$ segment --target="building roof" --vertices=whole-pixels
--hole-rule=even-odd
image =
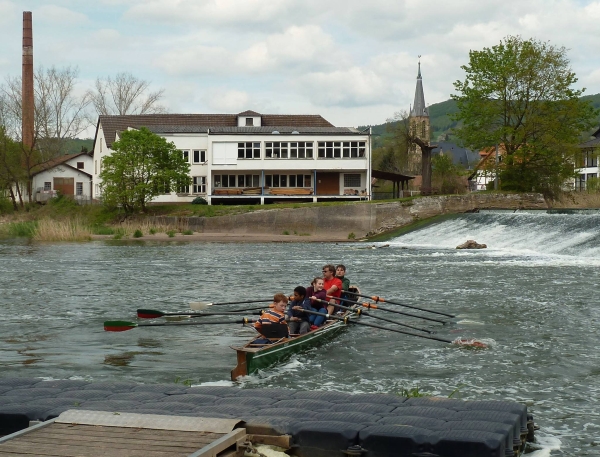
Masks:
[[[146,127],[151,131],[158,134],[196,133],[227,134],[235,135],[270,134],[278,133],[288,135],[295,133],[299,134],[342,135],[353,135],[362,133],[355,128],[341,127],[312,127],[266,126],[241,127],[221,126],[214,127],[202,126],[172,125],[154,125]]]
[[[451,154],[454,164],[458,165],[459,164],[469,169],[480,161],[481,157],[480,152],[471,150],[467,148],[461,147],[454,143],[447,141],[440,141],[436,143],[438,146],[434,152],[434,154],[444,153],[445,154]]]
[[[111,147],[116,138],[116,133],[131,128],[158,126],[173,126],[173,128],[209,128],[213,132],[213,128],[238,127],[237,119],[239,115],[235,114],[149,114],[147,115],[103,115],[99,116],[97,128],[102,125],[107,146]],[[335,127],[320,115],[260,115],[262,127],[293,127],[297,129],[305,127]]]
[[[254,117],[261,116],[261,114],[251,110],[247,110],[237,115],[238,117],[243,116],[252,116]]]
[[[592,134],[592,139],[579,145],[579,148],[595,148],[600,146],[600,127],[597,131]]]
[[[418,68],[418,72],[416,88],[415,93],[414,103],[410,111],[410,117],[429,117],[429,112],[428,108],[425,104],[424,95],[420,65],[419,61]]]
[[[80,153],[58,156],[32,168],[32,176],[60,165],[66,166],[74,169],[91,177],[91,175],[83,170],[75,168],[68,164],[66,162],[74,158],[84,155],[90,155],[86,152],[80,152]]]

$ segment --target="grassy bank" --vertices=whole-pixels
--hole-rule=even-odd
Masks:
[[[165,233],[171,237],[178,233],[189,235],[193,234],[184,218],[190,217],[212,217],[241,214],[261,210],[290,209],[317,206],[335,206],[353,204],[364,204],[369,202],[286,203],[262,206],[258,205],[216,205],[170,204],[148,206],[148,212],[126,216],[122,211],[106,208],[101,205],[89,205],[81,206],[67,198],[52,199],[47,205],[28,205],[24,210],[15,212],[5,205],[0,208],[0,237],[25,237],[40,241],[82,241],[91,240],[94,235],[103,235],[118,239],[136,238],[146,235]],[[176,225],[151,223],[148,219],[152,216],[172,216],[182,218]]]

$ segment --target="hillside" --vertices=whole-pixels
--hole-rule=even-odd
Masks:
[[[440,141],[448,135],[448,139],[453,140],[452,129],[458,124],[451,120],[449,116],[458,111],[455,100],[448,100],[443,102],[430,105],[429,107],[431,128],[431,141]],[[397,123],[391,122],[372,126],[373,140],[373,148],[381,146],[384,138],[389,135],[388,128],[393,126]],[[600,92],[599,94],[583,96],[582,100],[590,101],[595,109],[600,110]],[[597,129],[600,124],[600,114],[597,119],[596,126],[590,134]]]

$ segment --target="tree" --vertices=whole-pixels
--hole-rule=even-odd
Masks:
[[[164,92],[164,88],[153,92],[148,92],[149,82],[138,78],[129,73],[118,73],[114,78],[108,77],[105,79],[98,78],[95,83],[95,90],[88,92],[96,111],[97,115],[109,115],[146,114],[163,113],[167,110],[158,103]]]
[[[410,118],[407,112],[399,112],[395,114],[393,119],[388,119],[388,123],[390,135],[386,140],[383,147],[373,153],[378,155],[376,164],[381,170],[412,175],[421,173],[422,180],[421,193],[426,194],[432,193],[431,178],[432,168],[431,161],[432,151],[438,146],[434,145],[430,145],[421,139],[414,130],[410,128]],[[411,157],[411,151],[413,145],[419,146],[421,150],[421,168],[417,170],[414,166],[414,161]]]
[[[32,201],[31,180],[34,167],[64,153],[69,140],[74,138],[82,132],[89,125],[85,111],[90,102],[88,94],[76,95],[76,84],[78,72],[77,68],[69,67],[59,69],[53,66],[47,69],[41,68],[34,75],[35,112],[34,117],[34,144],[32,148],[21,147],[21,165],[25,172],[24,180],[28,183],[27,187],[30,201]],[[22,109],[22,84],[20,76],[13,78],[9,77],[0,89],[0,100],[2,115],[2,124],[5,129],[5,133],[15,141],[21,142]]]
[[[102,160],[100,176],[103,202],[109,206],[122,206],[126,213],[131,214],[137,209],[147,212],[146,204],[154,197],[190,185],[189,175],[190,167],[174,144],[142,127],[138,130],[128,130],[123,132],[119,140],[113,143],[112,147],[113,153]]]
[[[432,157],[432,176],[433,180],[440,190],[442,194],[462,193],[466,190],[466,185],[464,175],[464,169],[454,164],[451,153],[445,154],[441,153]]]
[[[596,113],[590,104],[579,99],[584,90],[578,90],[571,88],[578,80],[570,68],[566,49],[533,39],[525,40],[518,36],[508,36],[498,45],[469,53],[469,64],[461,67],[466,73],[465,81],[457,81],[453,84],[459,94],[451,96],[457,103],[459,110],[452,118],[463,123],[455,132],[466,146],[478,149],[501,144],[506,153],[500,168],[500,180],[504,190],[539,191],[549,195],[555,194],[573,174],[573,157],[580,139],[580,134],[590,128]]]

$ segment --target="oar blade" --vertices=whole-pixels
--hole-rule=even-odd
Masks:
[[[138,318],[151,319],[157,318],[165,316],[165,313],[161,311],[157,310],[147,309],[137,309],[137,314]]]
[[[138,324],[132,322],[124,321],[104,321],[104,330],[111,332],[117,332],[130,330],[138,326]]]
[[[213,304],[212,302],[206,302],[194,301],[196,302],[191,302],[189,303],[190,309],[196,311],[203,310],[207,308]]]

